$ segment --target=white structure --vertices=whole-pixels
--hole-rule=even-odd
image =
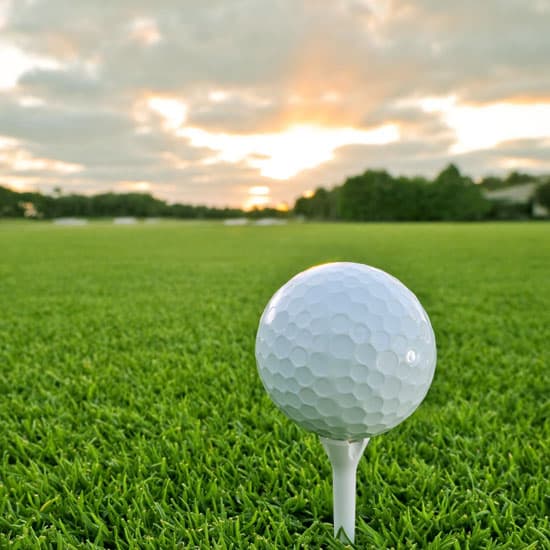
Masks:
[[[137,218],[133,217],[117,217],[113,219],[113,223],[116,225],[132,225],[137,223]]]
[[[83,218],[69,217],[65,217],[59,218],[53,220],[54,225],[71,226],[83,226],[88,224],[88,220]]]
[[[266,226],[281,225],[285,225],[287,222],[287,220],[275,218],[262,218],[255,221],[254,225],[259,226]]]
[[[248,224],[249,220],[246,218],[232,218],[224,220],[224,225],[229,226],[243,226]]]
[[[534,196],[538,187],[541,182],[530,182],[509,187],[485,192],[485,196],[488,200],[495,201],[503,201],[512,204],[527,204],[534,200]],[[536,202],[533,202],[531,213],[533,217],[547,217],[550,213],[547,208]]]
[[[533,196],[538,186],[534,181],[530,183],[520,184],[505,188],[485,192],[485,197],[490,200],[505,200],[514,203],[527,203]]]

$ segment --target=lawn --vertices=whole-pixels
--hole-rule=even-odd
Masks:
[[[415,292],[430,315],[438,342],[438,368],[426,401],[410,419],[387,434],[372,439],[358,468],[357,548],[481,548],[538,549],[549,548],[550,224],[308,224],[273,227],[225,227],[217,224],[165,223],[120,227],[99,223],[81,227],[58,227],[44,223],[4,223],[0,223],[0,548],[342,548],[332,538],[331,468],[317,438],[292,425],[272,404],[258,379],[254,357],[255,333],[260,314],[272,293],[292,275],[318,262],[346,260],[368,263],[393,273]]]

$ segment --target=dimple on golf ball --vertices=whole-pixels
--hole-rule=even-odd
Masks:
[[[306,429],[332,439],[355,441],[387,431],[411,415],[423,400],[432,382],[436,363],[436,344],[429,318],[415,295],[397,279],[383,271],[363,264],[340,262],[316,266],[295,276],[275,293],[266,307],[260,320],[256,341],[256,358],[260,376],[266,389],[277,406],[290,418]]]

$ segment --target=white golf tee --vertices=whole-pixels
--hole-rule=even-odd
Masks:
[[[355,526],[356,473],[358,463],[369,441],[369,437],[355,442],[336,440],[320,437],[321,442],[328,456],[332,466],[333,480],[333,510],[334,536],[345,542],[354,542]]]

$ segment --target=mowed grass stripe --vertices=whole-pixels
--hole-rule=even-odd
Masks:
[[[215,224],[162,223],[150,226],[115,227],[101,223],[67,229],[44,224],[1,223],[0,230],[0,547],[22,548],[339,548],[332,538],[331,469],[317,438],[298,429],[277,411],[265,393],[256,372],[253,350],[257,321],[271,293],[298,271],[324,261],[347,260],[372,264],[397,276],[417,294],[432,319],[438,342],[438,366],[432,390],[418,412],[398,428],[371,441],[358,470],[357,548],[545,548],[548,544],[549,447],[550,229],[546,224],[310,224],[275,227],[226,227]]]

